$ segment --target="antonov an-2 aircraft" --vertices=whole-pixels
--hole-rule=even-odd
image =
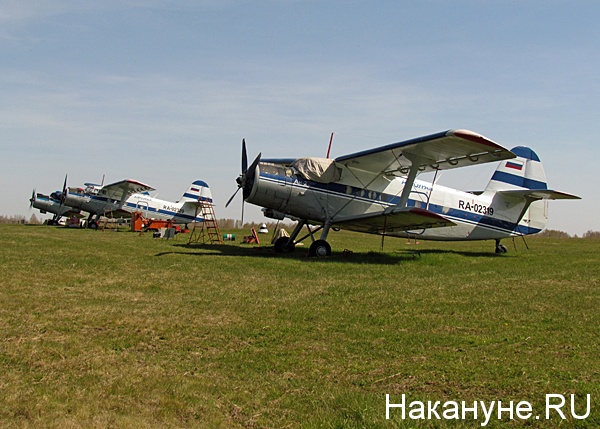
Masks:
[[[263,207],[264,216],[276,219],[289,218],[298,222],[291,236],[278,239],[275,244],[275,252],[290,252],[298,242],[309,237],[313,240],[308,253],[313,256],[331,255],[331,248],[326,240],[331,229],[344,229],[388,236],[417,236],[422,239],[439,240],[496,240],[496,253],[505,253],[507,248],[499,242],[504,238],[537,233],[544,228],[547,218],[547,200],[580,198],[573,195],[548,189],[545,174],[539,158],[533,150],[521,146],[508,150],[483,136],[468,130],[450,130],[443,132],[330,159],[316,158],[281,159],[261,159],[260,153],[248,169],[245,141],[242,141],[242,174],[237,178],[238,190],[242,188],[244,201]],[[478,192],[465,192],[434,184],[415,180],[418,174],[463,167],[489,162],[500,162],[485,190]],[[308,235],[297,239],[304,225],[321,225],[316,231],[308,227]],[[320,230],[319,240],[313,237]]]
[[[123,212],[129,214],[140,211],[144,217],[156,219],[171,220],[176,224],[186,224],[194,221],[203,222],[202,210],[198,210],[198,203],[203,202],[212,203],[212,196],[208,185],[203,181],[197,180],[192,183],[178,202],[172,202],[158,199],[150,196],[147,192],[155,189],[136,180],[124,180],[107,185],[98,185],[86,183],[84,188],[63,187],[62,200],[64,205],[90,213],[87,225],[92,228],[97,227],[98,218],[114,212]]]
[[[37,193],[34,188],[30,201],[30,208],[37,208],[42,214],[51,213],[54,215],[48,222],[49,225],[57,225],[62,217],[69,217],[73,215],[81,217],[80,211],[64,205],[61,201],[61,192],[58,191],[48,195]]]

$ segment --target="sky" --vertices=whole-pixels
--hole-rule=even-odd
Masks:
[[[261,151],[264,158],[325,156],[331,132],[335,132],[331,154],[335,157],[441,131],[462,128],[475,131],[506,147],[530,146],[543,162],[550,188],[582,196],[582,201],[551,201],[547,228],[580,235],[589,230],[600,231],[597,202],[599,146],[595,140],[600,114],[600,2],[544,0],[455,0],[388,1],[316,0],[0,0],[0,214],[30,216],[29,199],[33,189],[46,194],[61,188],[66,173],[69,186],[134,179],[155,187],[160,198],[177,201],[192,181],[202,179],[211,186],[218,218],[240,218],[241,197],[225,209],[225,203],[236,189],[235,178],[240,174],[241,140],[246,139],[250,161]],[[438,183],[466,190],[484,189],[496,165],[488,165],[445,172]],[[246,204],[245,220],[263,221],[260,209]]]

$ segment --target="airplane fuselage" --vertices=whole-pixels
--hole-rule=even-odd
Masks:
[[[171,202],[151,197],[145,194],[133,194],[123,201],[116,200],[105,196],[98,195],[94,195],[80,188],[75,189],[70,188],[64,204],[98,215],[103,215],[108,213],[121,211],[130,214],[136,212],[141,212],[144,217],[165,220],[171,220],[177,224],[183,224],[195,221],[202,222],[203,218],[201,211],[198,212],[195,205],[183,202]]]

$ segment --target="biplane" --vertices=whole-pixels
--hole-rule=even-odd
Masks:
[[[179,201],[173,202],[163,200],[150,196],[149,191],[155,190],[150,186],[135,180],[123,180],[107,185],[98,185],[91,183],[86,183],[84,188],[66,187],[66,178],[61,195],[57,195],[63,205],[78,210],[86,211],[90,214],[88,220],[88,227],[93,228],[97,227],[98,217],[119,214],[128,216],[135,212],[141,213],[143,217],[153,219],[170,220],[175,224],[184,224],[203,221],[203,215],[198,205],[204,202],[212,204],[212,196],[208,185],[202,180],[195,180],[183,194]]]
[[[343,229],[386,236],[415,237],[432,240],[494,240],[496,253],[504,253],[508,250],[499,241],[505,238],[538,233],[546,226],[548,200],[580,199],[574,195],[549,189],[540,159],[531,148],[519,146],[509,150],[482,135],[466,130],[450,130],[334,158],[284,158],[262,159],[260,153],[248,167],[245,139],[242,143],[242,172],[236,180],[238,188],[227,204],[228,206],[241,188],[244,201],[261,207],[266,217],[280,220],[288,218],[298,222],[289,237],[281,237],[275,243],[275,252],[292,252],[299,241],[311,238],[309,254],[313,256],[331,255],[331,246],[326,240],[331,230]],[[419,174],[459,168],[497,161],[498,166],[485,189],[473,192],[462,191],[435,184],[415,179]],[[306,225],[307,234],[299,238],[300,233]]]

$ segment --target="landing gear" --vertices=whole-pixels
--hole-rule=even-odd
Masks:
[[[295,244],[293,240],[292,239],[291,241],[289,237],[280,237],[275,241],[274,246],[274,251],[277,253],[290,253],[294,251],[295,249]]]
[[[94,214],[90,214],[88,217],[87,222],[87,228],[94,230],[98,229],[98,221],[100,217],[100,215],[96,215],[96,217],[94,220]]]
[[[503,245],[501,244],[499,239],[494,240],[496,241],[495,253],[498,254],[502,254],[507,253],[507,248]]]
[[[321,239],[314,241],[311,245],[309,249],[309,255],[312,256],[322,257],[331,255],[331,247],[327,241]]]
[[[314,231],[309,226],[306,221],[302,220],[296,226],[290,237],[281,237],[276,240],[274,244],[274,251],[277,253],[289,253],[294,251],[296,243],[300,242],[309,237],[313,240],[313,241],[309,249],[309,256],[321,257],[330,256],[331,254],[331,247],[326,240],[328,232],[331,227],[330,223],[326,223],[321,227]],[[297,240],[296,239],[302,229],[306,225],[308,229],[308,234]],[[320,239],[314,240],[313,234],[321,229],[322,231]]]

